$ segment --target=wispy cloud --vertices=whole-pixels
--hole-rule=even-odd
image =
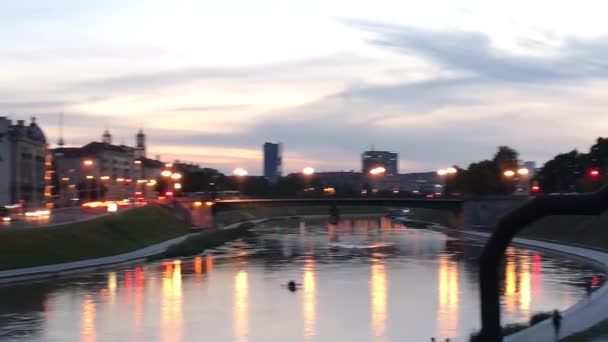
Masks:
[[[541,82],[604,77],[608,76],[608,64],[603,56],[608,52],[608,38],[592,39],[585,40],[573,38],[566,39],[556,55],[543,57],[518,55],[494,48],[489,37],[481,32],[451,31],[432,31],[412,27],[357,20],[348,20],[347,24],[373,34],[370,43],[403,53],[413,53],[430,59],[441,65],[460,71],[469,72],[479,77],[500,81],[521,82]]]

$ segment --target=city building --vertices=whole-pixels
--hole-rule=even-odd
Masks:
[[[355,191],[359,191],[362,185],[362,173],[358,172],[350,171],[339,171],[335,172],[318,172],[314,174],[314,178],[318,180],[322,186],[327,187],[348,187]]]
[[[36,123],[35,117],[31,119],[31,123],[27,126],[24,120],[18,120],[15,125],[7,117],[0,117],[0,205],[22,203],[27,207],[40,207],[46,202],[45,189],[49,175],[47,171],[47,143],[44,133]]]
[[[361,156],[362,160],[362,170],[363,174],[368,174],[373,169],[379,167],[384,167],[386,176],[398,175],[398,154],[394,152],[382,151],[372,151],[364,151]]]
[[[277,183],[282,174],[282,147],[280,143],[271,143],[267,142],[263,145],[264,163],[264,176],[268,179],[270,183],[275,184]]]
[[[121,199],[131,197],[152,197],[154,193],[151,181],[157,179],[164,168],[165,164],[159,161],[142,157],[145,156],[145,136],[141,130],[136,136],[136,147],[121,145],[113,145],[111,133],[107,129],[102,136],[102,142],[92,142],[80,148],[62,147],[53,150],[53,162],[57,187],[55,192],[58,196],[57,203],[62,206],[72,205],[76,202],[101,198],[110,199]]]

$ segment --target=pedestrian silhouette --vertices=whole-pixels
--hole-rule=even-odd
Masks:
[[[559,340],[559,336],[561,325],[561,323],[562,317],[558,311],[559,310],[554,310],[552,317],[552,321],[555,333],[555,340],[557,341]]]

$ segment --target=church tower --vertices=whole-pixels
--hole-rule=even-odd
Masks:
[[[145,133],[144,135],[143,130],[140,129],[136,137],[135,158],[145,158],[146,156]]]
[[[105,130],[102,136],[102,142],[105,144],[112,144],[112,136],[109,131],[110,130]]]

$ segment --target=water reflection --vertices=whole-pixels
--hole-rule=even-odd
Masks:
[[[95,342],[96,335],[95,318],[96,312],[95,303],[91,295],[86,294],[84,298],[82,304],[81,330],[80,337],[80,342]]]
[[[385,335],[387,310],[387,295],[386,272],[382,253],[375,253],[372,260],[370,277],[370,282],[371,306],[372,312],[371,316],[372,320],[371,324],[374,335],[378,337]]]
[[[504,301],[507,312],[513,313],[516,309],[517,305],[516,304],[517,299],[516,295],[517,289],[515,252],[513,247],[508,247],[505,252],[506,265],[505,268],[504,293]]]
[[[459,276],[458,263],[450,259],[449,255],[440,255],[438,269],[438,286],[439,304],[437,316],[438,324],[438,332],[439,336],[455,336],[457,332],[459,316],[459,306],[458,308],[460,294],[459,283]]]
[[[81,341],[195,341],[199,340],[253,342],[284,341],[427,341],[432,335],[440,340],[465,341],[470,332],[479,328],[478,278],[476,260],[482,247],[479,243],[424,230],[400,227],[380,218],[359,219],[355,221],[346,220],[330,226],[324,221],[305,221],[301,231],[300,220],[290,220],[285,229],[275,222],[259,228],[259,235],[216,251],[223,257],[198,256],[190,260],[153,263],[74,278],[59,279],[46,283],[0,288],[0,339],[14,342]],[[501,272],[504,324],[528,321],[532,313],[556,309],[562,310],[584,297],[584,281],[588,280],[599,286],[605,276],[574,263],[510,247]],[[279,289],[288,279],[298,279],[302,284],[302,290],[294,294]],[[229,255],[243,255],[234,259]],[[402,322],[416,322],[406,326]]]
[[[145,275],[142,267],[138,265],[135,269],[135,277],[134,300],[134,311],[133,309],[134,317],[134,335],[139,336],[141,332],[142,326],[143,313],[144,287],[144,281]]]
[[[315,335],[316,309],[316,294],[315,271],[315,263],[313,258],[308,258],[304,267],[302,299],[303,305],[304,331],[304,336],[306,341],[311,341],[313,336]]]
[[[525,251],[521,254],[520,261],[520,265],[521,265],[519,273],[520,274],[519,291],[519,302],[520,304],[519,309],[521,313],[525,316],[530,316],[531,292],[531,276],[530,267],[531,261],[530,252]]]
[[[181,341],[182,323],[182,285],[181,260],[174,260],[176,261],[163,263],[162,291],[161,306],[161,331],[162,341],[168,342]]]
[[[240,270],[236,275],[234,279],[234,293],[233,316],[234,332],[235,340],[239,342],[246,342],[248,339],[248,275],[245,270]]]

